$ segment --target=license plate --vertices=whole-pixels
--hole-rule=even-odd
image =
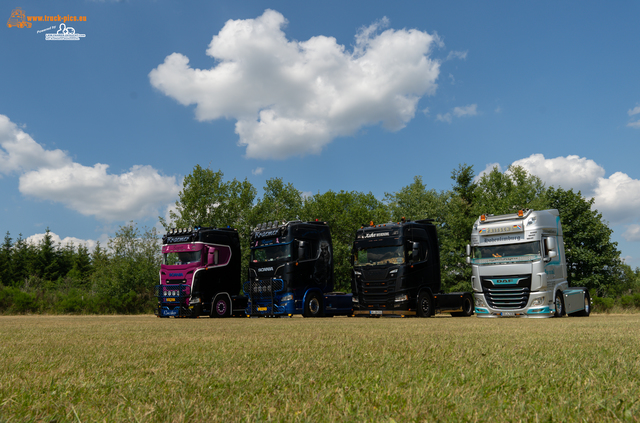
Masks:
[[[166,298],[166,301],[169,302],[175,302],[175,298]]]
[[[515,315],[515,313],[513,312],[503,312],[502,311],[501,316],[506,317],[514,317]]]
[[[382,310],[370,310],[370,315],[382,315]]]
[[[257,311],[265,311],[265,312],[267,311],[267,307],[257,307]]]

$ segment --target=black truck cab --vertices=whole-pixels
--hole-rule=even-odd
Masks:
[[[457,293],[445,294],[441,292],[440,256],[436,228],[431,220],[402,221],[396,223],[362,226],[357,232],[353,247],[353,264],[352,285],[354,314],[371,316],[392,315],[429,317],[436,312],[449,312],[455,315],[469,315],[473,313],[473,301],[470,293]]]

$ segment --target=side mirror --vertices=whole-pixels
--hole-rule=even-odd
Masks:
[[[418,242],[413,242],[412,245],[412,262],[416,262],[420,261],[422,254],[421,255],[420,243]]]
[[[549,253],[549,258],[553,258],[557,256],[557,252],[554,250],[550,250]]]
[[[556,242],[555,238],[546,238],[545,241],[547,245],[547,248],[549,251],[557,249],[556,248]]]
[[[469,244],[467,244],[466,247],[466,263],[469,264],[471,263],[471,257],[470,259],[471,252],[471,248]]]
[[[219,254],[219,253],[216,248],[209,248],[208,253],[208,257],[207,264],[210,265],[218,265],[219,259],[218,260]]]
[[[298,260],[305,259],[306,257],[306,242],[302,241],[298,241]]]

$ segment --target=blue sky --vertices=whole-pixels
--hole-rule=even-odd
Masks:
[[[182,178],[197,164],[223,171],[226,179],[246,179],[260,189],[268,178],[280,177],[305,193],[346,190],[371,192],[380,198],[409,184],[419,174],[430,189],[449,190],[451,172],[462,163],[473,165],[477,174],[494,166],[522,165],[550,185],[580,189],[611,224],[622,255],[632,267],[640,266],[640,169],[637,162],[640,139],[640,2],[500,2],[334,1],[312,2],[276,1],[216,2],[206,1],[15,1],[0,8],[7,21],[18,6],[29,16],[86,16],[86,20],[65,23],[81,36],[78,40],[46,40],[60,31],[59,22],[32,22],[31,28],[0,28],[0,188],[4,201],[0,214],[2,230],[36,239],[49,227],[60,240],[93,243],[107,238],[122,224],[131,220],[151,228],[176,200]]]

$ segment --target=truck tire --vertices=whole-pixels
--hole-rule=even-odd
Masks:
[[[472,298],[469,294],[465,294],[463,297],[462,302],[462,312],[457,312],[451,313],[452,316],[457,317],[469,317],[473,315],[474,313],[474,303]]]
[[[433,302],[431,294],[427,291],[422,291],[418,297],[417,306],[417,313],[419,317],[430,317],[433,313],[432,306],[433,308]]]
[[[564,302],[561,290],[556,292],[555,301],[555,310],[554,317],[563,317],[565,314]]]
[[[219,296],[215,301],[213,305],[212,317],[217,317],[221,318],[230,316],[230,306],[228,298],[223,296]]]
[[[304,307],[304,317],[322,317],[323,313],[323,306],[322,302],[317,293],[310,293],[307,298]]]
[[[588,317],[590,314],[591,309],[590,304],[590,297],[589,293],[585,290],[584,303],[584,309],[574,313],[569,314],[569,316],[579,316]]]

